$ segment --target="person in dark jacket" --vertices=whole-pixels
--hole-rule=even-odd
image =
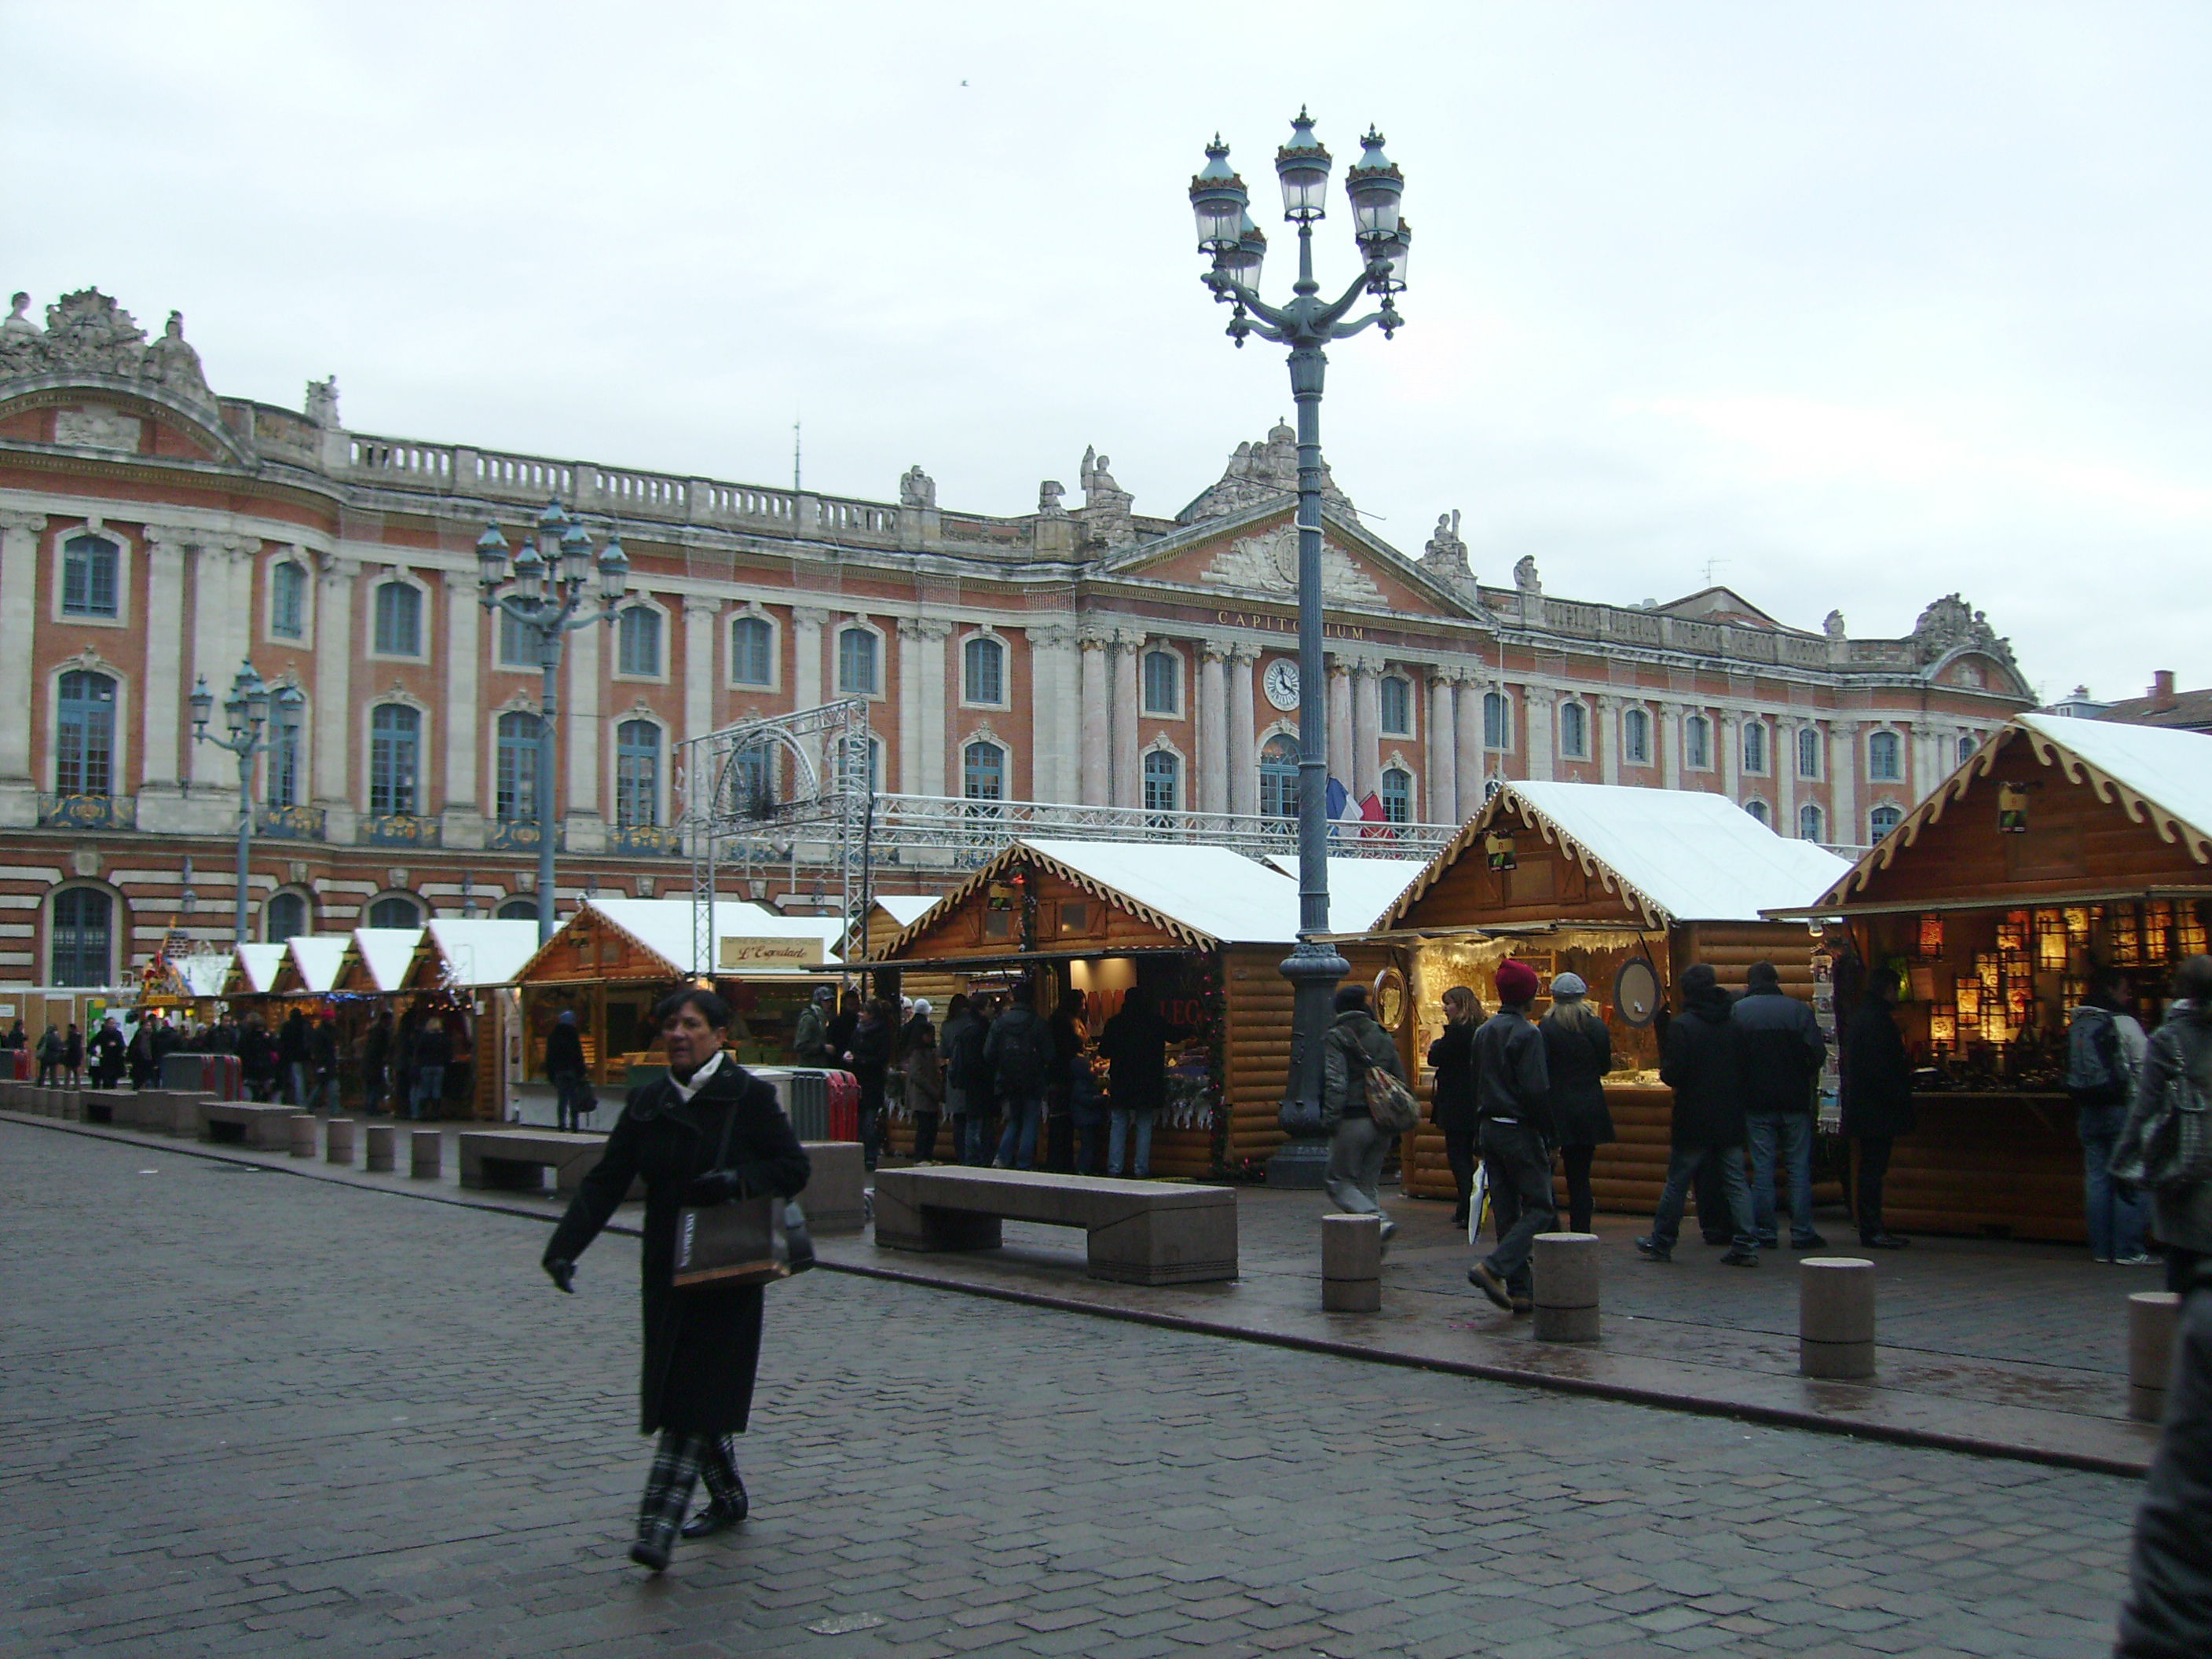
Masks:
[[[944,1084],[944,1109],[948,1118],[951,1160],[957,1164],[972,1164],[975,1160],[969,1144],[971,1106],[968,1086],[968,1066],[981,1054],[981,1020],[968,994],[955,994],[948,1004],[946,1018],[939,1032],[939,1054]],[[975,1047],[972,1054],[965,1048],[972,1035]]]
[[[827,1020],[825,1032],[831,1055],[830,1065],[840,1066],[845,1064],[843,1057],[851,1046],[852,1037],[861,1017],[863,1000],[859,992],[848,989],[844,993],[839,1010]]]
[[[93,1086],[97,1089],[114,1089],[120,1081],[125,1063],[125,1047],[116,1020],[111,1016],[104,1020],[90,1045],[90,1061]]]
[[[328,1015],[313,1024],[309,1038],[310,1065],[313,1076],[310,1096],[301,1109],[313,1112],[321,1108],[335,1117],[341,1110],[338,1045],[335,1018]]]
[[[643,1358],[640,1389],[640,1430],[660,1436],[630,1558],[656,1574],[666,1567],[678,1534],[699,1538],[738,1523],[750,1507],[730,1438],[747,1428],[763,1328],[763,1294],[760,1285],[674,1285],[673,1269],[680,1208],[765,1196],[789,1199],[805,1189],[810,1163],[770,1085],[748,1073],[722,1052],[732,1017],[727,1004],[712,992],[688,988],[675,993],[657,1009],[669,1071],[631,1090],[599,1162],[582,1182],[545,1249],[542,1266],[560,1290],[571,1292],[577,1260],[611,1218],[635,1179],[643,1178],[647,1193],[641,1266]],[[684,1519],[696,1482],[703,1474],[710,1502],[687,1523]]]
[[[0,1048],[10,1052],[22,1051],[27,1045],[28,1038],[20,1017],[14,1021],[4,1036],[0,1036]]]
[[[248,1097],[257,1102],[268,1103],[276,1090],[278,1061],[276,1039],[267,1030],[259,1012],[247,1014],[240,1031],[239,1054],[242,1082]],[[151,1037],[142,1030],[140,1036],[132,1039],[131,1066],[135,1078],[138,1066],[137,1053],[142,1037],[150,1060]]]
[[[303,1012],[295,1006],[284,1019],[277,1033],[278,1051],[285,1091],[284,1103],[303,1109],[309,1095],[310,1038],[309,1024]]]
[[[1710,964],[1697,963],[1682,975],[1684,1009],[1669,1024],[1661,1067],[1661,1078],[1674,1091],[1670,1156],[1666,1180],[1650,1234],[1637,1241],[1637,1249],[1649,1260],[1670,1261],[1693,1177],[1701,1165],[1717,1159],[1721,1164],[1733,1230],[1731,1247],[1721,1259],[1723,1265],[1756,1267],[1759,1261],[1743,1156],[1746,1135],[1741,1030],[1732,1020],[1733,1005]]]
[[[1896,1137],[1911,1132],[1915,1123],[1910,1060],[1893,1011],[1895,981],[1886,971],[1869,975],[1864,995],[1846,1027],[1844,1041],[1841,1109],[1843,1133],[1854,1139],[1857,1166],[1855,1211],[1863,1247],[1889,1249],[1905,1247],[1911,1240],[1888,1231],[1883,1221],[1883,1185]]]
[[[452,1044],[441,1017],[434,1012],[426,1015],[415,1037],[410,1116],[419,1121],[442,1114],[445,1073],[453,1058]]]
[[[1176,1031],[1158,1012],[1156,999],[1142,988],[1131,991],[1102,1030],[1097,1048],[1108,1061],[1109,1134],[1106,1166],[1109,1175],[1149,1177],[1151,1146],[1157,1114],[1166,1100],[1165,1046]]]
[[[562,1131],[580,1130],[583,1127],[580,1103],[586,1079],[586,1059],[575,1012],[567,1008],[560,1012],[552,1029],[547,1034],[543,1060],[543,1074],[556,1092],[556,1127]]]
[[[1073,1115],[1074,1064],[1089,1045],[1085,993],[1071,989],[1059,999],[1047,1021],[1054,1048],[1046,1094],[1046,1125],[1042,1133],[1045,1148],[1039,1160],[1048,1168],[1060,1167],[1064,1154],[1070,1169],[1080,1164],[1074,1142]]]
[[[1367,988],[1355,982],[1341,986],[1334,995],[1335,1018],[1323,1038],[1322,1122],[1333,1137],[1323,1185],[1337,1209],[1349,1213],[1382,1215],[1382,1238],[1386,1245],[1396,1231],[1396,1224],[1383,1214],[1377,1194],[1381,1170],[1393,1143],[1393,1137],[1376,1126],[1365,1096],[1367,1073],[1379,1068],[1403,1080],[1403,1069],[1394,1042],[1371,1014]]]
[[[2136,1078],[2134,1101],[2115,1146],[2114,1164],[2141,1164],[2146,1136],[2163,1117],[2173,1085],[2185,1077],[2198,1099],[2212,1101],[2212,956],[2199,955],[2185,961],[2172,981],[2175,999],[2157,1032],[2149,1038],[2142,1066]],[[2179,1181],[2153,1187],[2146,1192],[2154,1231],[2166,1263],[2166,1290],[2184,1294],[2196,1280],[2198,1265],[2212,1259],[2212,1182]]]
[[[859,1127],[866,1169],[876,1169],[881,1150],[886,1074],[891,1060],[898,1022],[896,1005],[884,1000],[872,1000],[860,1010],[843,1052],[843,1060],[859,1085]]]
[[[40,1040],[36,1051],[38,1065],[37,1084],[40,1086],[52,1086],[52,1077],[61,1069],[64,1050],[63,1039],[58,1027],[51,1023]]]
[[[67,1078],[67,1085],[72,1087],[79,1086],[85,1055],[85,1042],[79,1026],[74,1022],[70,1022],[63,1042],[62,1061]]]
[[[1471,1266],[1467,1278],[1497,1306],[1520,1315],[1534,1310],[1530,1256],[1535,1236],[1557,1227],[1551,1172],[1553,1133],[1549,1107],[1551,1084],[1544,1037],[1527,1016],[1541,983],[1534,968],[1510,957],[1495,970],[1499,1011],[1476,1030],[1473,1043],[1479,1147],[1487,1175],[1498,1243],[1491,1253]]]
[[[1042,1127],[1054,1048],[1050,1030],[1033,1008],[1034,988],[1025,983],[1016,988],[1006,1007],[993,1023],[985,1042],[985,1058],[1006,1121],[993,1160],[994,1168],[1034,1169]]]
[[[914,1158],[920,1163],[934,1162],[945,1094],[944,1073],[938,1030],[933,1022],[933,1007],[927,998],[916,998],[896,1043],[896,1064],[905,1079],[905,1102],[914,1122]]]
[[[833,1069],[838,1061],[829,1036],[836,994],[830,985],[817,986],[797,1022],[793,1032],[793,1049],[796,1063],[800,1066],[823,1069]]]
[[[358,1049],[363,1115],[379,1115],[386,1091],[389,1063],[394,1033],[394,1019],[389,1006],[382,1007],[362,1035]]]
[[[1482,1018],[1480,1005],[1472,988],[1457,985],[1444,991],[1441,1000],[1445,1018],[1444,1031],[1430,1045],[1425,1060],[1433,1071],[1431,1120],[1444,1137],[1448,1164],[1454,1177],[1456,1196],[1453,1224],[1462,1227],[1469,1224],[1477,1139],[1473,1040]]]
[[[2202,1659],[2212,1651],[2212,1529],[2205,1522],[2212,1510],[2212,1271],[2199,1267],[2184,1291],[2161,1434],[2142,1491],[2134,1531],[2128,1592],[2119,1614],[2115,1659]]]
[[[1595,1212],[1591,1172],[1596,1146],[1613,1141],[1617,1135],[1605,1099],[1602,1079],[1613,1068],[1612,1039],[1604,1019],[1588,1000],[1588,984],[1577,975],[1569,972],[1556,975],[1552,987],[1553,1009],[1540,1024],[1550,1084],[1549,1112],[1566,1181],[1570,1231],[1589,1232]]]
[[[1826,1242],[1814,1227],[1811,1170],[1813,1113],[1827,1045],[1810,1005],[1783,993],[1775,965],[1762,959],[1747,971],[1747,991],[1735,1005],[1732,1018],[1741,1033],[1747,1130],[1753,1165],[1752,1200],[1753,1231],[1762,1249],[1778,1248],[1777,1151],[1788,1181],[1792,1248],[1800,1251],[1823,1247]]]

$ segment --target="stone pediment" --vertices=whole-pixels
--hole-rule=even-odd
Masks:
[[[1295,597],[1297,591],[1299,534],[1296,523],[1283,523],[1235,540],[1217,552],[1198,577],[1201,584],[1222,587],[1242,594]],[[1342,548],[1325,540],[1322,551],[1322,587],[1327,602],[1362,607],[1383,604],[1383,590]]]
[[[125,456],[170,459],[252,468],[256,461],[235,436],[199,408],[182,404],[165,389],[144,381],[82,371],[61,370],[0,385],[0,438]]]
[[[1222,599],[1294,604],[1297,592],[1298,526],[1285,511],[1255,516],[1243,524],[1183,533],[1137,550],[1115,564],[1109,574],[1215,593]],[[1476,615],[1473,606],[1418,565],[1332,517],[1325,523],[1322,556],[1323,599],[1331,608],[1463,617]]]

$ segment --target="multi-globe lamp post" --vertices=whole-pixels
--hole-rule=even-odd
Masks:
[[[237,832],[234,942],[242,945],[249,940],[249,864],[255,817],[252,776],[256,757],[273,746],[271,726],[289,738],[299,732],[306,696],[296,686],[288,684],[271,690],[249,661],[244,662],[223,702],[227,733],[219,736],[208,729],[216,699],[202,675],[190,696],[195,740],[211,743],[233,753],[237,758],[240,796],[240,822]]]
[[[1313,268],[1312,226],[1324,216],[1331,160],[1303,108],[1275,161],[1286,220],[1297,228],[1299,263],[1292,298],[1280,307],[1266,304],[1257,293],[1267,239],[1250,217],[1247,188],[1229,163],[1229,149],[1217,135],[1189,191],[1201,251],[1213,261],[1204,279],[1218,301],[1236,307],[1227,331],[1240,349],[1249,334],[1287,346],[1291,390],[1297,408],[1299,652],[1299,943],[1280,969],[1294,986],[1291,1056],[1279,1121],[1289,1139],[1268,1164],[1270,1186],[1320,1186],[1327,1156],[1322,1122],[1322,1042],[1333,1017],[1331,993],[1350,968],[1326,939],[1328,930],[1327,780],[1328,775],[1322,586],[1323,469],[1319,422],[1328,343],[1378,323],[1388,337],[1402,324],[1393,300],[1405,287],[1411,232],[1400,213],[1403,175],[1384,154],[1382,135],[1370,129],[1346,181],[1363,269],[1335,301],[1323,301]],[[1379,298],[1380,308],[1352,322],[1344,319],[1364,293]]]
[[[628,586],[629,565],[617,534],[611,534],[596,557],[599,605],[586,611],[584,596],[594,570],[593,540],[580,520],[553,500],[537,520],[538,537],[513,552],[496,525],[489,526],[476,544],[482,606],[510,617],[532,638],[542,677],[535,799],[538,830],[537,897],[539,941],[550,939],[554,930],[558,676],[567,633],[602,623],[613,624]]]

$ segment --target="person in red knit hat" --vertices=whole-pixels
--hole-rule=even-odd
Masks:
[[[1500,1009],[1476,1031],[1474,1042],[1479,1148],[1487,1175],[1498,1241],[1494,1250],[1469,1268],[1468,1279],[1499,1308],[1522,1314],[1533,1309],[1533,1284],[1529,1264],[1533,1239],[1557,1224],[1551,1172],[1553,1133],[1549,1119],[1549,1073],[1543,1038],[1528,1014],[1541,984],[1536,971],[1527,964],[1509,957],[1495,971]]]

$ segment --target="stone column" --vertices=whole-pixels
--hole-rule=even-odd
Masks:
[[[39,781],[31,770],[35,692],[33,641],[38,614],[38,548],[49,519],[45,513],[0,512],[0,699],[15,714],[0,723],[0,827],[26,827],[36,824]],[[127,780],[118,780],[118,787],[128,788]]]
[[[1733,710],[1716,710],[1713,716],[1713,730],[1718,765],[1723,792],[1731,801],[1741,802],[1741,716]]]
[[[718,689],[727,681],[722,657],[722,607],[719,599],[689,594],[681,600],[684,633],[684,723],[682,738],[702,737],[716,728],[715,710]]]
[[[1113,685],[1111,800],[1116,805],[1134,806],[1142,805],[1139,736],[1141,708],[1139,665],[1146,635],[1140,629],[1116,629],[1113,640]]]
[[[1662,787],[1670,790],[1682,787],[1685,710],[1676,704],[1664,703],[1656,705],[1654,714],[1654,729]]]
[[[445,679],[440,732],[445,745],[445,799],[441,833],[447,848],[481,848],[487,827],[478,783],[480,758],[486,739],[480,715],[480,635],[484,613],[475,582],[453,579],[451,572],[446,583],[447,626],[443,665]]]
[[[797,712],[816,708],[823,703],[824,629],[830,619],[830,612],[822,608],[800,606],[791,611],[793,644],[793,709]]]
[[[1077,799],[1079,787],[1077,765],[1079,752],[1081,714],[1076,644],[1077,634],[1073,625],[1059,623],[1027,629],[1031,684],[1031,787],[1035,799],[1054,803],[1072,803]]]
[[[1327,775],[1350,788],[1352,781],[1353,740],[1352,702],[1351,665],[1343,656],[1332,653],[1327,659]]]
[[[1256,736],[1255,666],[1258,657],[1257,647],[1240,641],[1232,646],[1229,657],[1228,776],[1229,811],[1251,817],[1258,812],[1258,785],[1256,771]]]
[[[1794,840],[1799,832],[1796,819],[1797,764],[1797,725],[1784,717],[1774,722],[1769,765],[1776,791],[1776,832]]]
[[[1522,700],[1525,714],[1526,777],[1534,781],[1548,781],[1554,775],[1554,726],[1556,689],[1531,683],[1522,688]]]
[[[359,736],[358,710],[354,708],[350,672],[356,643],[352,617],[360,564],[357,559],[332,554],[322,559],[315,609],[313,769],[314,801],[326,813],[326,833],[334,844],[353,841],[356,814],[356,776],[366,785],[366,756],[357,769],[355,758],[366,736]]]
[[[1838,720],[1829,723],[1829,839],[1839,845],[1866,845],[1869,831],[1859,811],[1856,786],[1859,759],[1859,728],[1856,722]]]
[[[577,629],[567,637],[560,739],[565,758],[566,809],[562,817],[569,853],[592,853],[605,850],[605,822],[601,811],[601,735],[603,719],[601,640],[608,629],[602,624]]]
[[[1230,800],[1231,726],[1229,717],[1226,663],[1232,647],[1225,641],[1208,640],[1200,642],[1194,705],[1197,761],[1196,805],[1200,811],[1227,812]]]
[[[1426,761],[1427,778],[1421,816],[1430,822],[1462,822],[1458,817],[1457,749],[1459,738],[1454,678],[1451,672],[1439,665],[1428,670],[1429,702]]]
[[[925,789],[921,776],[921,757],[924,746],[924,719],[921,653],[917,647],[923,623],[919,618],[902,617],[896,621],[899,657],[896,687],[898,745],[897,789],[908,795],[935,792]]]
[[[217,700],[210,731],[222,732],[226,717],[222,702],[241,665],[242,656],[234,654],[231,623],[236,603],[233,577],[240,560],[228,538],[211,536],[195,537],[190,573],[192,608],[190,665],[185,678],[193,683],[204,681]],[[194,741],[188,734],[185,738],[183,775],[198,793],[220,805],[225,817],[233,817],[237,810],[236,757],[215,744]],[[149,616],[149,644],[161,626],[155,618],[182,613],[155,611]]]
[[[1107,635],[1088,629],[1079,636],[1081,720],[1080,799],[1085,805],[1109,805],[1111,731]]]
[[[185,667],[181,623],[185,610],[185,552],[192,533],[179,528],[148,525],[144,532],[147,559],[145,673],[140,688],[143,714],[139,796],[142,828],[180,829],[178,811],[184,774],[181,768],[181,702]]]
[[[1590,740],[1601,765],[1601,781],[1607,785],[1618,785],[1621,780],[1620,754],[1622,735],[1620,725],[1623,711],[1622,700],[1609,695],[1601,695],[1591,699],[1594,706],[1591,724]]]
[[[1379,792],[1381,768],[1379,749],[1381,738],[1379,689],[1382,663],[1372,657],[1362,657],[1352,662],[1352,748],[1350,768],[1340,775],[1345,778],[1357,803]]]
[[[1452,675],[1456,708],[1455,817],[1462,824],[1480,811],[1490,763],[1486,745],[1482,712],[1484,701],[1491,688],[1470,670],[1458,669]]]
[[[947,720],[948,641],[953,630],[951,623],[937,618],[922,618],[914,637],[902,644],[902,652],[910,652],[920,658],[919,678],[921,693],[920,775],[922,793],[941,796],[951,793],[948,781],[948,755],[954,738]],[[1015,793],[1011,756],[1006,788],[1010,797]],[[1009,643],[1006,672],[1010,677],[1012,671]]]

